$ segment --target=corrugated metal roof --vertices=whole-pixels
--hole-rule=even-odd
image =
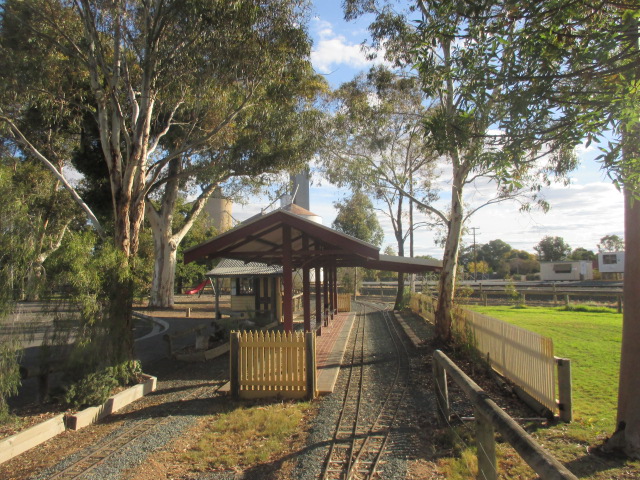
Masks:
[[[282,275],[282,266],[274,265],[269,265],[257,262],[253,262],[245,263],[244,261],[235,259],[223,259],[217,266],[205,274],[209,277],[235,277],[265,275]]]

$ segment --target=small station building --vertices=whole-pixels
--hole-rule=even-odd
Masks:
[[[215,281],[226,276],[232,279],[232,292],[235,285],[235,297],[242,297],[242,291],[253,293],[243,300],[237,298],[238,308],[251,308],[257,311],[270,312],[283,320],[285,332],[293,331],[294,272],[300,272],[302,288],[302,306],[305,331],[311,331],[311,318],[319,319],[334,315],[337,311],[338,300],[337,269],[341,267],[360,267],[404,273],[421,273],[441,270],[441,261],[381,255],[378,247],[319,224],[316,215],[301,207],[292,204],[284,208],[256,216],[228,231],[204,243],[185,251],[184,259],[186,263],[204,258],[219,258],[226,259],[207,275]],[[315,311],[311,312],[312,296],[315,301]],[[246,302],[241,307],[238,302]]]

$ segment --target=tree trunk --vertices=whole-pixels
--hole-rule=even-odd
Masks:
[[[174,308],[174,297],[177,243],[171,234],[170,226],[161,220],[160,225],[152,228],[154,239],[154,255],[155,261],[149,306],[160,308]]]
[[[182,168],[181,160],[177,158],[170,161],[168,174],[171,178],[165,185],[161,201],[160,209],[158,210],[149,202],[147,206],[147,217],[150,223],[154,241],[155,262],[149,306],[160,308],[173,308],[174,304],[175,277],[177,257],[176,259],[177,249],[184,237],[189,231],[204,208],[207,201],[218,186],[219,182],[213,182],[203,190],[199,197],[194,201],[183,225],[174,233],[173,220],[180,188],[178,179]]]
[[[403,211],[403,194],[399,195],[394,231],[398,246],[398,256],[404,257],[404,242],[402,217]],[[397,292],[394,306],[394,310],[399,310],[401,309],[404,293],[404,274],[398,271]]]
[[[640,459],[640,376],[637,371],[640,360],[640,296],[640,203],[637,199],[633,199],[630,191],[625,191],[625,253],[624,276],[624,304],[621,357],[618,399],[617,428],[614,434],[605,445],[605,450],[615,450],[623,452],[631,458]]]
[[[443,266],[440,275],[438,301],[437,308],[435,315],[436,336],[440,342],[447,343],[451,340],[452,311],[454,299],[458,258],[460,239],[463,223],[463,208],[462,197],[463,183],[458,174],[454,178],[454,183],[452,187],[452,194],[451,217],[448,224],[448,229],[443,258]]]

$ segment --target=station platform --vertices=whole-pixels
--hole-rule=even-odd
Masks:
[[[317,390],[319,395],[329,394],[333,392],[344,356],[347,342],[354,323],[355,312],[343,312],[334,316],[328,327],[323,327],[321,335],[316,338],[316,362],[318,375],[317,380]]]

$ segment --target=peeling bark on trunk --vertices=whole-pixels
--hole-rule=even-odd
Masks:
[[[451,334],[452,312],[454,300],[457,268],[460,239],[463,223],[463,205],[462,201],[463,183],[461,175],[455,175],[452,190],[452,203],[447,235],[443,257],[443,265],[439,282],[439,292],[437,308],[435,316],[436,335],[439,341],[446,343],[451,342]]]
[[[403,258],[404,255],[404,240],[402,219],[403,207],[403,195],[400,194],[398,202],[397,211],[395,233],[398,246],[398,255]],[[400,310],[402,304],[404,293],[404,275],[402,272],[398,272],[397,292],[394,306],[394,310]]]
[[[177,245],[171,233],[170,226],[161,221],[158,226],[153,227],[154,243],[154,254],[155,258],[152,284],[149,305],[158,308],[173,308],[174,304],[174,295]]]
[[[148,203],[147,214],[151,227],[154,240],[154,247],[155,263],[149,305],[158,308],[173,308],[174,304],[175,277],[177,257],[177,250],[180,243],[202,211],[207,201],[220,183],[213,182],[203,190],[201,194],[194,203],[183,225],[178,232],[173,233],[173,220],[179,192],[179,184],[178,177],[181,171],[181,163],[179,159],[172,159],[169,164],[169,175],[171,179],[166,183],[159,210],[156,210],[152,204]]]

